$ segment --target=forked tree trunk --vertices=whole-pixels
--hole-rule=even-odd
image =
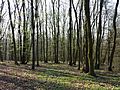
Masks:
[[[91,31],[90,18],[90,11],[89,4],[90,0],[84,0],[84,4],[85,14],[85,21],[88,33],[87,37],[88,39],[88,52],[89,66],[89,74],[93,76],[95,75],[94,70],[94,66],[93,53],[93,46],[92,35]]]

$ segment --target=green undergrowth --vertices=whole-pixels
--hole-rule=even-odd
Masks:
[[[78,69],[77,71],[77,67],[70,67],[69,65],[63,64],[42,64],[34,70],[31,70],[31,66],[30,64],[26,65],[23,65],[17,66],[10,62],[5,62],[1,63],[0,64],[0,70],[6,72],[6,73],[11,75],[11,77],[15,77],[24,78],[27,80],[29,79],[32,80],[32,81],[28,83],[26,81],[25,83],[33,86],[35,90],[120,90],[120,73],[110,72],[109,72],[102,70],[97,70],[95,71],[97,76],[95,77],[89,75],[84,73],[81,73]],[[8,71],[5,71],[1,68],[6,68]],[[8,72],[10,70],[9,69],[14,71],[12,72]],[[29,88],[29,90],[33,90],[31,89]],[[1,73],[0,75],[2,75]],[[21,87],[23,87],[22,85]]]

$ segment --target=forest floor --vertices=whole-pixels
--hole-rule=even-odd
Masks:
[[[103,70],[99,70],[95,71],[97,75],[97,77],[93,77],[87,74],[81,73],[78,69],[77,71],[77,67],[70,67],[69,65],[63,64],[42,64],[34,70],[31,70],[31,66],[30,64],[26,65],[15,66],[13,62],[9,62],[5,61],[6,62],[0,62],[0,90],[120,90],[120,73],[108,72]]]

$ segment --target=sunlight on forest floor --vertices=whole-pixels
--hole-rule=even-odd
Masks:
[[[109,90],[120,90],[120,73],[106,72],[108,71],[98,70],[96,71],[97,75],[97,77],[93,77],[83,73],[79,73],[81,72],[77,70],[77,67],[70,67],[69,65],[63,64],[43,64],[43,63],[33,71],[32,69],[31,71],[31,66],[30,64],[17,66],[12,62],[0,62],[0,90],[38,90],[82,90],[90,89],[93,90]]]

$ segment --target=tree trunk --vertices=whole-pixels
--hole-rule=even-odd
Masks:
[[[22,0],[23,12],[23,52],[21,64],[25,64],[26,62],[26,54],[27,56],[26,51],[26,22],[25,9],[25,2],[26,1]]]
[[[72,0],[70,0],[69,4],[70,2],[69,11],[69,65],[72,66],[72,60],[73,62],[72,58],[73,60],[72,53]]]
[[[59,38],[60,30],[59,26],[60,28],[59,24],[59,20],[60,16],[59,18],[60,10],[60,0],[58,0],[58,12],[57,25],[58,30],[57,33],[57,49],[56,53],[57,52],[56,56],[56,60],[59,64]]]
[[[11,12],[10,8],[11,9],[9,0],[7,0],[8,4],[9,15],[10,23],[12,31],[12,38],[14,46],[14,60],[16,65],[18,65],[16,54],[16,46],[15,37],[14,28],[12,20]]]
[[[45,63],[48,63],[48,29],[47,28],[48,26],[47,22],[48,24],[47,16],[48,18],[47,11],[47,5],[46,0],[45,1],[45,19],[46,23],[45,27],[46,31],[46,56]]]
[[[20,48],[19,55],[19,60],[22,61],[22,41],[21,28],[21,13],[20,15],[21,11],[19,8],[17,0],[16,0],[16,4],[18,11],[19,20],[18,29],[19,39],[18,37],[19,43],[18,41],[19,45],[19,50]]]
[[[89,61],[89,74],[93,76],[95,75],[94,70],[94,66],[93,53],[93,44],[91,31],[90,18],[90,12],[89,3],[90,1],[88,0],[84,0],[84,4],[85,14],[85,20],[88,33],[87,37],[88,39],[88,51],[89,51],[88,55],[89,59],[88,57]]]
[[[39,33],[38,20],[38,0],[36,0],[35,3],[35,14],[36,24],[37,36],[36,49],[36,55],[37,59],[36,57],[37,65],[38,67],[39,65]]]
[[[97,32],[97,36],[96,49],[96,56],[95,69],[99,69],[100,67],[100,60],[101,52],[100,54],[101,44],[101,40],[102,36],[101,38],[102,30],[102,18],[101,17],[102,13],[102,9],[104,0],[100,0],[100,9],[99,20],[99,24]]]
[[[31,23],[32,35],[32,68],[34,71],[35,67],[35,39],[34,34],[35,36],[35,31],[34,18],[34,11],[33,4],[33,0],[31,0]]]
[[[116,38],[117,34],[116,23],[117,13],[117,9],[119,4],[119,0],[117,0],[116,7],[115,6],[115,11],[113,20],[113,24],[114,36],[114,42],[111,54],[110,58],[109,62],[110,60],[108,70],[111,71],[112,71],[112,66],[114,54],[116,46]]]

